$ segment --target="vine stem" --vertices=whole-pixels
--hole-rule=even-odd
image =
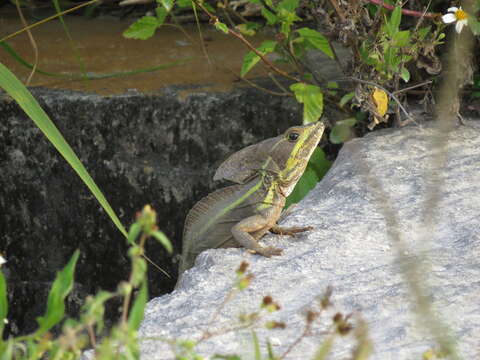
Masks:
[[[421,12],[413,10],[405,9],[401,9],[402,14],[421,18],[423,17],[427,18],[431,18],[436,19],[443,15],[441,13]],[[387,4],[382,0],[366,0],[370,3],[381,6],[389,10],[394,10],[395,6],[388,4]]]

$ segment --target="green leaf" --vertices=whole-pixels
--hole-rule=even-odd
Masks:
[[[155,10],[157,18],[157,28],[161,26],[164,22],[169,12],[169,11],[164,8],[159,6]]]
[[[154,35],[155,31],[159,25],[157,18],[152,16],[144,16],[131,25],[128,29],[124,31],[123,36],[127,38],[145,40],[152,37]]]
[[[386,47],[384,50],[384,61],[387,68],[392,70],[395,71],[396,69],[394,64],[397,60],[398,56],[397,55],[398,49],[396,49],[392,47]]]
[[[399,31],[399,27],[401,20],[402,13],[401,12],[401,7],[397,6],[396,6],[392,13],[390,18],[386,24],[386,27],[388,35],[392,38]]]
[[[294,22],[297,21],[301,20],[296,14],[295,12],[291,12],[284,9],[281,9],[277,14],[277,15],[281,23],[280,30],[287,38],[290,34],[290,30]]]
[[[341,99],[339,103],[340,107],[346,106],[344,105],[349,102],[355,96],[355,92],[350,92],[346,94],[341,98]]]
[[[321,90],[318,86],[301,83],[291,84],[290,88],[295,94],[297,101],[304,104],[303,123],[306,124],[317,121],[321,117],[323,110],[323,94]]]
[[[140,223],[136,222],[137,223],[133,223],[130,228],[129,231],[127,239],[129,244],[134,245],[136,242],[136,240],[142,229],[142,227]]]
[[[361,57],[362,61],[367,65],[373,66],[377,61],[377,60],[372,57],[371,58],[370,52],[368,47],[367,42],[363,42],[360,47],[359,50]]]
[[[431,30],[431,26],[425,26],[427,27],[420,28],[418,31],[418,36],[420,41],[422,41],[430,31]]]
[[[160,0],[162,5],[163,5],[163,7],[168,11],[166,12],[170,12],[173,6],[174,2],[174,0]]]
[[[267,24],[269,25],[273,25],[277,23],[278,19],[277,16],[268,10],[266,8],[262,7],[261,12],[262,16],[267,20]]]
[[[310,190],[314,188],[327,172],[331,165],[331,162],[327,160],[324,151],[320,148],[316,148],[313,153],[310,159],[306,169],[304,173],[296,185],[293,191],[288,197],[286,201],[286,208],[293,204],[297,203],[303,199],[307,195]]]
[[[336,122],[330,133],[330,141],[335,144],[339,144],[345,142],[351,138],[353,133],[352,128],[357,122],[355,118],[349,118]]]
[[[192,6],[192,0],[177,0],[177,2],[176,3],[179,8],[191,8]]]
[[[276,360],[277,358],[274,354],[271,342],[268,339],[267,342],[267,346],[268,356],[268,360]]]
[[[257,33],[256,32],[260,27],[260,25],[252,22],[246,22],[248,23],[240,24],[236,25],[236,28],[244,35],[249,36],[253,36]]]
[[[49,330],[63,319],[65,308],[64,300],[70,292],[73,286],[75,266],[79,256],[79,252],[77,249],[65,267],[65,268],[58,273],[50,291],[47,302],[47,308],[45,316],[36,318],[40,326],[37,331],[37,335],[41,335]]]
[[[475,36],[480,34],[480,23],[474,16],[470,16],[467,18],[468,24],[468,25]]]
[[[82,312],[81,321],[83,324],[88,323],[88,324],[95,323],[96,333],[102,333],[104,322],[105,302],[114,297],[114,294],[103,290],[101,290],[93,297],[88,297],[86,301],[82,307]]]
[[[310,45],[326,54],[328,56],[333,59],[334,58],[334,54],[327,39],[320,33],[312,29],[304,27],[297,30],[297,31]]]
[[[227,25],[219,21],[218,20],[215,24],[215,27],[216,29],[221,31],[227,34],[229,33],[229,30]]]
[[[139,327],[144,317],[144,312],[148,297],[147,281],[143,281],[141,288],[136,297],[130,312],[128,320],[128,326],[130,330],[134,331],[138,330]]]
[[[277,6],[277,10],[285,10],[292,13],[295,12],[298,7],[299,3],[299,0],[282,0]]]
[[[262,360],[261,352],[258,337],[255,332],[256,331],[252,330],[252,337],[254,349],[254,359],[257,360]]]
[[[330,336],[324,340],[316,352],[313,358],[313,360],[325,360],[329,357],[328,356],[331,351],[333,345],[333,341],[334,337]]]
[[[0,63],[0,88],[3,88],[19,105],[22,109],[34,122],[75,171],[90,190],[118,228],[126,238],[127,234],[126,231],[105,197],[93,180],[85,168],[72,149],[65,140],[59,131],[31,94],[26,88],[4,65]]]
[[[260,58],[255,52],[251,51],[245,55],[242,66],[241,71],[241,77],[244,77],[260,60]],[[274,51],[277,44],[275,41],[268,40],[263,42],[256,50],[263,56]]]
[[[400,75],[402,79],[406,82],[409,82],[410,78],[410,73],[407,68],[403,67],[402,67]]]
[[[0,344],[2,341],[2,337],[4,325],[7,318],[8,312],[7,286],[5,278],[2,271],[0,271]]]
[[[164,233],[160,231],[155,231],[151,233],[152,236],[158,240],[161,245],[163,245],[166,250],[171,254],[173,251],[173,249],[170,241]]]
[[[1,344],[0,351],[0,360],[9,360],[16,359],[15,355],[16,356],[19,356],[17,352],[14,356],[14,350],[17,345],[18,348],[18,343],[17,343],[15,338],[11,337],[9,337],[3,344],[1,340],[0,341],[0,346]]]
[[[409,45],[410,39],[410,31],[406,30],[402,31],[400,31],[396,33],[393,37],[393,39],[395,42],[395,46],[402,47]]]
[[[147,266],[146,262],[143,258],[138,255],[143,252],[139,246],[135,246],[130,248],[128,253],[132,260],[132,265],[131,278],[130,282],[133,286],[137,287],[144,281],[146,274],[147,270]]]

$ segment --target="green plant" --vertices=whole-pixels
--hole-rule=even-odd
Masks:
[[[322,115],[325,101],[336,104],[340,110],[346,113],[345,118],[331,124],[330,141],[337,144],[354,137],[356,128],[372,128],[394,117],[397,124],[402,125],[414,120],[403,104],[407,99],[407,91],[416,88],[426,89],[425,96],[429,95],[433,82],[428,77],[438,74],[441,68],[435,49],[443,43],[445,25],[440,20],[442,15],[431,11],[431,2],[423,1],[413,5],[402,5],[397,1],[386,2],[374,0],[359,2],[279,0],[247,0],[240,2],[247,5],[255,5],[262,20],[253,22],[236,13],[230,1],[226,0],[218,3],[214,9],[202,0],[159,0],[156,10],[156,16],[143,17],[125,31],[124,36],[134,38],[145,39],[153,35],[156,29],[170,19],[174,19],[176,10],[187,8],[198,9],[208,16],[212,25],[229,36],[237,39],[248,48],[249,52],[245,55],[239,77],[244,79],[253,68],[261,63],[267,68],[272,78],[279,88],[279,95],[291,96],[304,106],[303,121],[307,123],[319,120]],[[326,81],[309,62],[306,55],[313,51],[322,53],[328,58],[336,60],[344,75],[336,81]],[[298,201],[324,174],[323,168],[328,168],[328,164],[317,155],[318,162],[307,170],[293,197]],[[352,58],[349,64],[339,59],[332,44],[335,39],[349,48]],[[247,38],[255,34],[266,27],[273,35],[256,48]],[[278,82],[277,77],[286,79],[291,85],[287,88]],[[476,20],[471,16],[470,27],[475,30]],[[428,74],[421,73],[423,68]]]
[[[31,334],[2,340],[3,326],[8,317],[7,288],[4,273],[0,271],[0,360],[42,359],[46,356],[51,360],[64,359],[78,359],[84,350],[89,346],[93,347],[96,359],[139,359],[138,339],[136,333],[144,316],[144,310],[148,297],[146,270],[146,263],[143,257],[144,248],[147,239],[152,237],[161,243],[170,254],[172,250],[170,242],[162,232],[156,227],[156,213],[148,204],[137,216],[136,222],[130,227],[128,234],[128,242],[130,246],[128,253],[131,261],[131,272],[128,281],[121,282],[115,292],[100,291],[97,295],[88,297],[82,307],[79,319],[65,318],[65,306],[64,301],[71,291],[74,283],[74,270],[80,254],[77,249],[63,270],[59,271],[49,293],[45,315],[37,319],[38,329]],[[109,330],[99,344],[97,337],[104,329],[104,314],[106,302],[114,298],[123,299],[123,311],[119,323]],[[58,336],[53,336],[52,329],[61,324],[61,330]]]

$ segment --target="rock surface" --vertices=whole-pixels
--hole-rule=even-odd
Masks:
[[[267,259],[239,249],[208,250],[197,258],[196,266],[187,272],[177,291],[149,301],[140,333],[143,337],[199,339],[207,329],[211,332],[221,331],[237,324],[239,314],[257,311],[264,295],[271,295],[282,307],[280,311],[271,314],[266,317],[287,323],[285,330],[267,330],[261,326],[256,330],[263,350],[268,337],[276,354],[282,354],[303,331],[305,324],[305,311],[315,306],[328,285],[333,286],[333,309],[327,311],[314,326],[312,333],[289,352],[287,359],[311,359],[325,335],[320,332],[330,329],[332,312],[353,313],[352,323],[360,316],[367,322],[369,337],[374,347],[372,359],[420,359],[425,351],[439,348],[416,314],[418,307],[399,264],[413,260],[408,269],[423,268],[420,284],[428,287],[427,294],[439,319],[449,325],[459,353],[465,359],[480,358],[477,333],[480,327],[480,184],[480,124],[470,121],[467,127],[456,128],[449,136],[446,165],[437,170],[432,162],[431,138],[436,132],[430,125],[409,127],[395,131],[381,131],[346,144],[329,173],[283,223],[290,225],[312,225],[316,230],[295,239],[268,235],[264,242],[284,249],[283,256]],[[201,342],[196,349],[202,354],[237,354],[246,359],[254,358],[250,330],[222,334]],[[255,277],[250,286],[232,299],[215,315],[235,280],[235,270],[242,261],[248,261]],[[434,229],[426,229],[423,220],[424,199],[435,174],[444,180],[443,187],[435,189],[439,199]],[[169,346],[159,340],[143,340],[142,360],[173,358]],[[399,229],[405,249],[399,253],[399,245],[386,234],[386,218],[381,208],[385,203],[392,207],[399,220]],[[353,335],[335,339],[333,359],[349,359],[356,342]],[[378,203],[378,191],[371,184],[379,184],[389,199],[383,198]]]
[[[135,213],[146,204],[151,204],[158,211],[159,227],[173,240],[175,249],[179,253],[184,218],[188,210],[199,199],[217,186],[211,181],[216,167],[229,153],[268,137],[275,136],[290,126],[301,122],[302,110],[293,98],[276,97],[252,88],[240,88],[224,93],[201,92],[184,94],[189,88],[171,87],[156,95],[146,95],[134,92],[116,96],[102,96],[75,92],[34,89],[33,93],[82,161],[126,227],[133,221]],[[76,295],[69,298],[69,309],[77,308],[85,294],[95,293],[99,288],[114,289],[120,281],[127,278],[129,269],[125,240],[78,177],[35,125],[13,102],[0,93],[0,251],[8,261],[3,269],[7,276],[10,306],[8,331],[13,335],[36,329],[35,318],[43,314],[49,289],[57,271],[64,267],[77,247],[82,252],[76,272]],[[170,280],[152,266],[149,276],[151,294],[158,295],[171,290],[175,282],[176,265],[160,245],[153,242],[147,248],[149,257],[173,276]]]

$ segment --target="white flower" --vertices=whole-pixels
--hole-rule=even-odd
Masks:
[[[448,13],[442,16],[442,21],[447,24],[453,23],[456,22],[456,24],[455,29],[457,33],[460,33],[465,25],[467,24],[468,20],[468,16],[466,12],[460,7],[459,8],[455,7],[451,7],[447,9]]]
[[[3,264],[7,263],[6,262],[5,258],[1,255],[0,256],[0,268]]]

